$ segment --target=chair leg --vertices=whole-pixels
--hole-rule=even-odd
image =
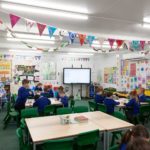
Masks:
[[[11,116],[9,115],[6,120],[5,120],[3,129],[6,129],[9,122],[10,122],[11,118]]]

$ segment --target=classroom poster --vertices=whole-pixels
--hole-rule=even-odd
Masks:
[[[115,84],[116,84],[116,77],[117,71],[117,67],[111,67],[107,68],[104,68],[104,83]]]
[[[131,63],[130,66],[130,77],[132,77],[136,76],[136,63]]]
[[[0,63],[0,81],[4,82],[12,80],[11,79],[11,61],[9,60],[1,60]]]
[[[46,63],[42,63],[42,79],[45,80],[56,80],[56,64],[53,62],[44,62]]]

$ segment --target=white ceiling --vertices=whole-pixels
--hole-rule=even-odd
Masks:
[[[54,16],[32,14],[29,12],[23,13],[25,12],[20,12],[8,10],[7,11],[0,8],[0,18],[2,18],[9,27],[10,25],[9,18],[6,14],[1,12],[1,11],[9,13],[13,13],[17,15],[49,25],[58,27],[59,28],[77,32],[81,33],[92,34],[100,37],[113,38],[125,39],[134,40],[138,39],[145,40],[150,40],[150,28],[142,28],[143,21],[143,17],[150,16],[150,0],[55,0],[55,4],[62,4],[69,7],[72,6],[79,8],[81,8],[82,11],[87,10],[87,14],[90,18],[87,20],[79,20],[65,19],[61,17],[52,17]],[[25,28],[25,23],[22,19],[13,29],[16,32],[27,32]],[[27,0],[23,2],[30,5],[32,1],[34,5],[39,1],[41,4],[48,3],[47,7],[50,7],[50,3],[54,3],[54,0],[36,0],[36,3],[32,0]],[[36,26],[30,32],[38,33]],[[2,42],[4,43],[9,41],[5,41],[1,36],[0,44]],[[14,1],[12,0],[0,0],[0,3],[6,1]],[[44,34],[49,34],[45,29]],[[4,48],[9,48],[8,43]],[[46,47],[48,45],[41,45]],[[2,48],[1,44],[0,48]],[[15,48],[14,44],[13,48]],[[12,44],[11,47],[12,48]]]

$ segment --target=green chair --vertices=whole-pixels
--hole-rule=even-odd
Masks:
[[[73,150],[73,139],[71,138],[66,138],[66,139],[52,140],[48,141],[42,145],[42,150]]]
[[[27,108],[22,110],[21,111],[21,118],[25,118],[38,117],[39,116],[38,111],[38,109],[36,108]]]
[[[57,111],[57,115],[70,114],[72,113],[72,109],[70,108],[58,108]]]
[[[89,101],[90,112],[91,111],[95,111],[97,106],[97,104],[93,101]]]
[[[115,111],[113,115],[115,117],[122,120],[126,121],[127,120],[126,116],[122,113],[118,111]]]
[[[75,100],[71,99],[70,102],[70,107],[73,108],[74,108],[75,102]]]
[[[97,106],[98,110],[102,112],[106,112],[106,106],[103,104],[97,104]]]
[[[115,145],[111,147],[110,146],[109,150],[119,150],[119,145]]]
[[[10,119],[14,119],[17,123],[18,126],[19,124],[19,113],[13,109],[12,110],[11,103],[9,102],[7,102],[7,112],[5,118],[3,119],[4,123],[4,125],[3,129],[6,129],[8,125],[8,123],[12,120]]]
[[[98,141],[99,141],[99,130],[93,130],[95,131],[91,131],[79,134],[76,139],[76,145],[77,149],[76,147],[77,150],[82,150],[86,147],[88,147],[89,149],[89,146],[92,150],[96,150]]]
[[[55,110],[55,106],[53,105],[49,105],[45,107],[44,110],[44,114],[45,116],[54,115]]]
[[[86,106],[76,106],[76,108],[75,106],[73,110],[74,112],[75,113],[79,113],[88,112],[88,107]]]
[[[19,144],[19,150],[32,150],[32,146],[33,145],[27,144],[27,140],[25,143],[25,138],[23,132],[24,131],[20,128],[19,127],[16,131],[16,134],[18,138]]]

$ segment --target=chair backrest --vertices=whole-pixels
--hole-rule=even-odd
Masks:
[[[67,138],[67,139],[53,140],[49,141],[44,144],[43,143],[42,150],[51,150],[49,149],[54,150],[73,150],[73,139],[71,138]]]
[[[70,107],[73,108],[75,104],[75,100],[71,99],[70,102]]]
[[[70,114],[72,113],[72,109],[70,108],[57,108],[57,115]]]
[[[54,114],[55,108],[55,106],[53,105],[49,105],[45,107],[44,110],[44,115],[47,115]]]
[[[96,103],[93,101],[89,101],[90,112],[91,111],[95,111],[96,109]]]
[[[115,145],[111,147],[110,146],[109,150],[118,150],[119,149],[119,145]]]
[[[76,113],[88,112],[88,107],[86,106],[76,106],[76,108],[75,106],[73,110],[75,114]]]
[[[120,112],[116,111],[117,112],[114,112],[113,116],[117,118],[122,120],[126,120],[126,116]]]
[[[38,117],[39,116],[38,111],[38,109],[36,108],[27,108],[22,110],[21,111],[21,118],[25,118]]]
[[[95,131],[91,131],[79,134],[77,137],[76,141],[78,146],[80,146],[93,145],[97,144],[97,143],[99,140],[99,130],[93,130]]]
[[[19,144],[19,149],[22,150],[22,148],[24,144],[23,139],[23,133],[21,128],[19,128],[16,130],[16,134],[18,138]]]
[[[106,112],[106,106],[103,104],[97,104],[97,106],[98,110],[102,112]]]

